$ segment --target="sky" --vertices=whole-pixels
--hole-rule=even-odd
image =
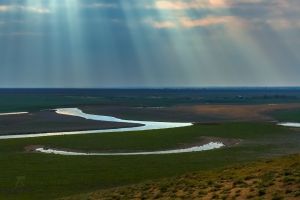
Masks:
[[[0,87],[49,87],[86,88],[143,87],[220,87],[233,86],[300,86],[300,0],[294,0],[0,0]]]

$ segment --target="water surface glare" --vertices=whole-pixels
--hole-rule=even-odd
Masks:
[[[12,112],[8,113],[0,113],[0,116],[15,115],[28,114],[28,112]]]
[[[283,123],[278,123],[278,125],[288,127],[300,128],[300,123],[292,122],[285,122]]]

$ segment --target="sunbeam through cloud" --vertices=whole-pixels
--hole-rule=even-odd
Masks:
[[[79,0],[16,0],[12,1],[0,0],[0,58],[1,62],[0,75],[0,83],[5,87],[68,87],[159,87],[240,86],[291,86],[300,84],[298,76],[300,72],[299,63],[300,44],[298,37],[300,30],[300,2],[293,0],[177,0],[112,0],[93,0],[89,1]]]

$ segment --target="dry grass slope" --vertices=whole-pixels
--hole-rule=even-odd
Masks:
[[[186,199],[190,200],[195,199],[256,199],[271,199],[269,200],[289,199],[293,200],[300,199],[300,155],[292,155],[270,160],[257,162],[246,165],[242,165],[215,171],[192,173],[177,177],[159,180],[133,185],[103,190],[81,195],[66,198],[63,200],[99,200],[134,199],[138,200],[147,199]]]

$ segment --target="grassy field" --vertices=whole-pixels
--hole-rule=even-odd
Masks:
[[[211,177],[211,182],[215,182],[220,170],[232,165],[248,163],[257,160],[300,152],[300,129],[293,129],[281,127],[271,123],[256,122],[251,123],[233,122],[205,125],[196,125],[189,127],[175,129],[121,133],[80,135],[4,140],[0,140],[0,199],[11,200],[43,200],[59,198],[92,192],[101,189],[108,189],[167,178],[162,184],[169,184],[170,177],[177,177],[187,173],[197,172],[196,177],[200,174],[204,173]],[[295,90],[291,89],[276,90],[268,89],[230,89],[226,90],[218,89],[208,90],[204,89],[196,90],[38,90],[0,90],[0,112],[31,111],[37,111],[44,109],[63,107],[78,107],[91,105],[103,108],[111,106],[116,108],[116,113],[121,113],[119,107],[125,106],[127,110],[122,113],[128,114],[128,107],[141,108],[140,113],[135,110],[132,114],[142,120],[145,115],[145,107],[167,107],[177,105],[214,105],[218,104],[233,105],[266,104],[288,103],[292,102],[299,103],[300,97],[299,89]],[[42,145],[47,147],[72,149],[82,151],[116,152],[145,151],[151,151],[180,148],[200,144],[204,136],[212,138],[226,138],[242,141],[237,145],[221,149],[202,152],[181,154],[137,156],[63,156],[42,154],[25,151],[25,147],[32,145]],[[280,121],[300,121],[300,112],[296,110],[278,111],[270,114]],[[179,121],[184,120],[197,119],[202,122],[207,116],[197,115],[191,116],[191,112],[184,113],[180,111]],[[163,119],[173,119],[176,113],[166,112]],[[262,189],[258,184],[256,190],[246,195],[254,195]],[[148,114],[155,119],[159,119],[157,115],[150,109]],[[49,123],[42,124],[33,122],[31,126],[49,126]],[[218,187],[227,190],[224,186],[212,185],[209,189],[214,190]],[[234,195],[246,192],[239,188],[240,192],[233,191]],[[111,190],[101,191],[99,195],[106,194]],[[179,195],[185,195],[185,191],[177,191]],[[160,183],[155,183],[155,187],[161,189]],[[211,195],[224,195],[212,191]],[[296,195],[291,187],[291,195]],[[148,195],[146,186],[144,195]],[[144,184],[137,187],[145,188]],[[160,195],[168,194],[163,191]],[[118,188],[115,195],[119,195]],[[200,182],[205,185],[209,182]],[[200,115],[204,110],[199,110]],[[92,106],[89,110],[95,110]],[[173,189],[177,190],[176,184]],[[108,108],[108,112],[113,112]],[[230,107],[229,112],[233,112]]]
[[[66,106],[68,107],[92,105],[104,106],[109,105],[119,105],[142,107],[158,107],[163,106],[186,105],[211,104],[263,104],[286,103],[300,103],[300,88],[215,88],[207,89],[203,88],[195,89],[193,89],[0,89],[0,112],[31,111],[37,111],[43,109],[56,108]]]
[[[110,189],[102,190],[87,194],[83,194],[66,198],[63,200],[93,200],[100,199],[104,200],[121,199],[127,200],[136,199],[164,199],[168,200],[175,199],[232,199],[270,199],[274,200],[287,199],[300,199],[300,154],[252,163],[245,165],[237,165],[221,170],[215,170],[190,173],[177,177],[164,179],[157,181],[149,181],[145,183]]]
[[[284,110],[272,112],[271,115],[276,119],[280,121],[291,122],[300,122],[300,109],[294,109],[292,110]]]
[[[21,152],[27,144],[35,145],[43,145],[58,148],[69,148],[83,150],[110,151],[111,150],[117,151],[144,150],[155,150],[170,149],[193,143],[201,142],[201,136],[208,136],[239,139],[245,139],[244,143],[248,143],[251,141],[267,142],[272,136],[273,142],[279,138],[281,139],[286,134],[292,136],[288,134],[292,131],[284,127],[280,127],[270,123],[222,123],[224,124],[193,125],[195,126],[181,128],[160,130],[156,130],[136,132],[97,134],[75,135],[70,135],[55,137],[30,138],[22,140],[10,140],[4,141],[0,148],[2,152],[5,151],[10,151],[16,148]]]
[[[263,158],[299,152],[300,135],[298,130],[294,130],[267,123],[225,123],[212,125],[196,125],[191,127],[163,130],[141,132],[98,134],[82,135],[6,140],[0,141],[0,189],[0,199],[52,199],[81,193],[85,193],[104,188],[108,188],[179,175],[189,172],[211,170],[238,163],[242,163]],[[241,144],[233,147],[203,152],[172,155],[126,156],[94,156],[88,157],[80,156],[76,157],[51,155],[24,152],[24,147],[31,145],[42,145],[60,148],[70,148],[78,150],[117,151],[158,150],[169,148],[174,148],[200,141],[202,136],[242,139]]]

